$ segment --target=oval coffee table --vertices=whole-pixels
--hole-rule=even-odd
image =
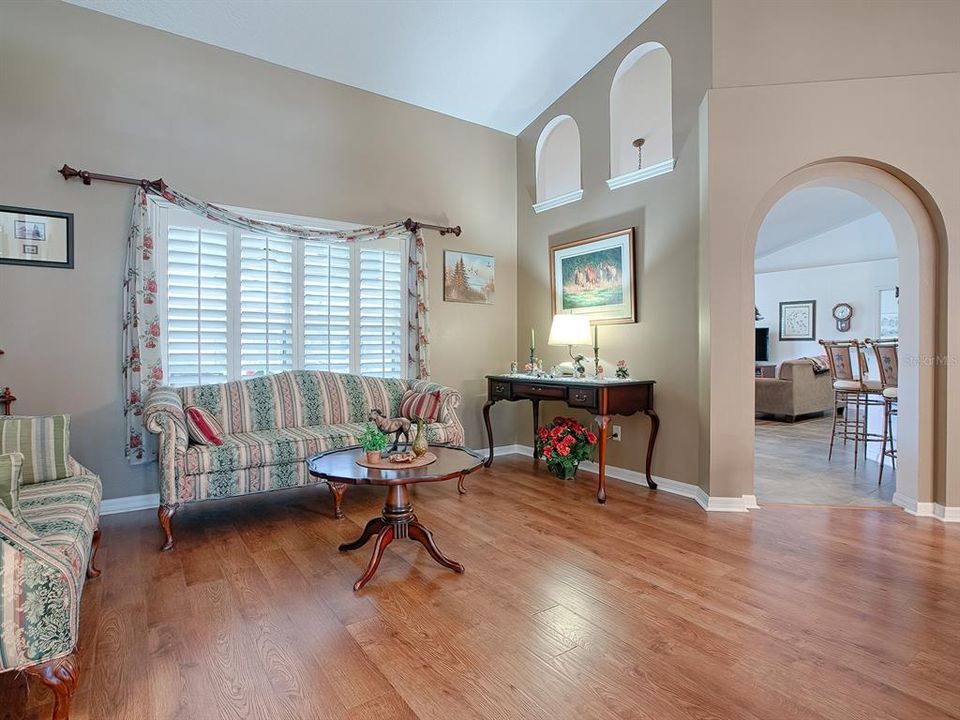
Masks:
[[[409,498],[408,486],[415,483],[441,481],[458,478],[458,491],[464,493],[462,478],[481,466],[486,458],[465,448],[453,446],[435,445],[429,449],[438,459],[429,465],[410,468],[380,469],[363,467],[356,462],[364,453],[359,447],[328,450],[307,460],[310,475],[331,482],[358,485],[365,484],[387,486],[387,496],[381,516],[370,520],[357,540],[339,546],[340,552],[360,548],[376,535],[374,549],[366,570],[354,584],[354,591],[360,590],[375,574],[385,549],[392,541],[406,538],[421,542],[435,561],[459,573],[465,572],[462,565],[445,557],[436,546],[431,531],[418,522]]]

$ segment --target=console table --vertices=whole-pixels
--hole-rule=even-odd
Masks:
[[[489,409],[499,401],[529,400],[532,404],[534,433],[539,426],[539,403],[543,400],[565,402],[569,407],[587,410],[594,415],[599,426],[598,479],[597,501],[602,503],[606,502],[605,481],[605,465],[607,441],[607,429],[611,416],[643,413],[651,419],[651,430],[647,445],[645,471],[647,484],[651,488],[657,487],[651,476],[651,463],[659,426],[659,419],[653,408],[653,391],[655,380],[633,380],[597,382],[570,378],[542,378],[520,375],[488,375],[488,399],[483,407],[483,416],[489,443],[489,455],[484,465],[489,468],[494,458],[494,441]]]

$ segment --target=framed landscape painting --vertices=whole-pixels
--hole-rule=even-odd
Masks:
[[[593,324],[636,323],[636,281],[634,275],[635,240],[633,227],[614,232],[552,247],[551,252],[551,289],[554,314],[570,313],[587,315]]]
[[[73,268],[73,214],[0,205],[0,263],[41,267]]]
[[[816,301],[811,300],[807,301],[799,301],[783,302],[779,303],[780,315],[780,341],[811,341],[816,339],[815,315],[816,309]]]
[[[495,257],[465,252],[445,250],[444,255],[444,301],[480,304],[490,304],[494,303],[495,285]]]

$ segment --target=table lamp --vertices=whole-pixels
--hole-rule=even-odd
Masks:
[[[583,355],[573,355],[573,345],[588,345],[592,342],[589,319],[586,315],[564,314],[556,314],[553,319],[547,345],[554,346],[568,346],[568,351],[572,360],[575,371],[578,376],[584,376]]]

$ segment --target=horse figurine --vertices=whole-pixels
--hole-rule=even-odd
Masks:
[[[382,432],[386,434],[395,433],[395,437],[394,442],[390,450],[392,452],[397,450],[401,434],[405,439],[405,444],[411,444],[410,436],[411,422],[409,419],[401,417],[395,418],[387,418],[379,409],[372,409],[369,415],[369,420]]]

